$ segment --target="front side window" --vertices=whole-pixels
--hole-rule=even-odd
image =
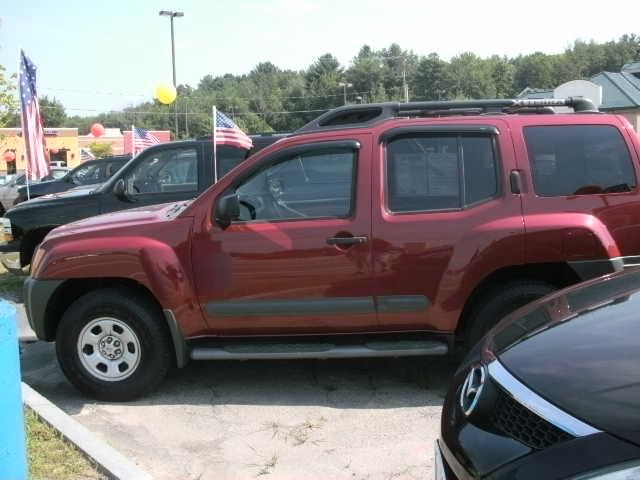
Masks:
[[[433,211],[459,208],[495,197],[498,192],[497,165],[493,148],[493,142],[491,136],[432,136],[423,135],[395,139],[387,145],[387,167],[388,207],[393,212]]]
[[[351,214],[353,203],[356,153],[352,150],[337,149],[303,154],[274,163],[252,175],[235,188],[241,203],[241,213],[240,220],[272,220],[345,217]]]
[[[99,183],[101,178],[100,169],[100,163],[95,163],[90,165],[86,165],[76,170],[72,175],[72,180],[74,184],[79,185],[83,185],[95,183]]]
[[[616,127],[605,125],[563,125],[561,126],[539,126],[525,127],[524,131],[536,194],[543,196],[560,196],[628,192],[635,188],[636,184],[635,174],[629,152],[623,138]]]
[[[165,150],[142,157],[126,177],[125,183],[127,191],[130,195],[156,193],[181,192],[191,192],[196,193],[198,188],[197,155],[196,149],[190,148],[188,149],[179,149]]]

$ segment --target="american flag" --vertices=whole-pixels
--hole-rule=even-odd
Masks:
[[[160,140],[152,134],[147,130],[141,128],[133,127],[133,147],[136,152],[138,152],[146,148],[160,143]]]
[[[253,145],[251,138],[246,135],[233,121],[221,112],[216,109],[215,114],[215,128],[214,137],[216,145],[230,145],[250,150]]]
[[[20,59],[19,83],[21,106],[21,118],[22,130],[27,156],[27,176],[31,179],[40,179],[49,174],[50,170],[48,155],[46,151],[43,125],[40,113],[36,88],[36,67],[30,59],[21,50]]]
[[[82,162],[92,160],[96,159],[95,158],[95,157],[89,150],[85,148],[81,148],[80,151],[80,157]]]

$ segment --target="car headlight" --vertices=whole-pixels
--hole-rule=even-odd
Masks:
[[[7,218],[2,217],[0,220],[2,229],[1,233],[3,238],[5,242],[9,242],[13,241],[13,235],[11,221]]]
[[[592,472],[575,477],[571,480],[627,480],[640,478],[640,461],[634,461],[608,467]]]

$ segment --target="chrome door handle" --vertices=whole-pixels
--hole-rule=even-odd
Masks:
[[[330,237],[326,239],[327,244],[332,245],[343,246],[347,246],[357,244],[362,244],[368,241],[368,236],[353,236],[351,237]]]

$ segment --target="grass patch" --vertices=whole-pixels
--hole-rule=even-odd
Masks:
[[[15,275],[5,271],[0,274],[0,298],[9,300],[18,303],[23,303],[23,285],[27,275]]]
[[[77,449],[62,438],[56,430],[40,420],[34,412],[26,407],[25,412],[28,457],[30,480],[54,480],[99,479],[108,479],[98,471]]]
[[[0,298],[9,300],[18,303],[23,303],[23,284],[28,275],[18,275],[7,272],[4,267],[0,264]]]

